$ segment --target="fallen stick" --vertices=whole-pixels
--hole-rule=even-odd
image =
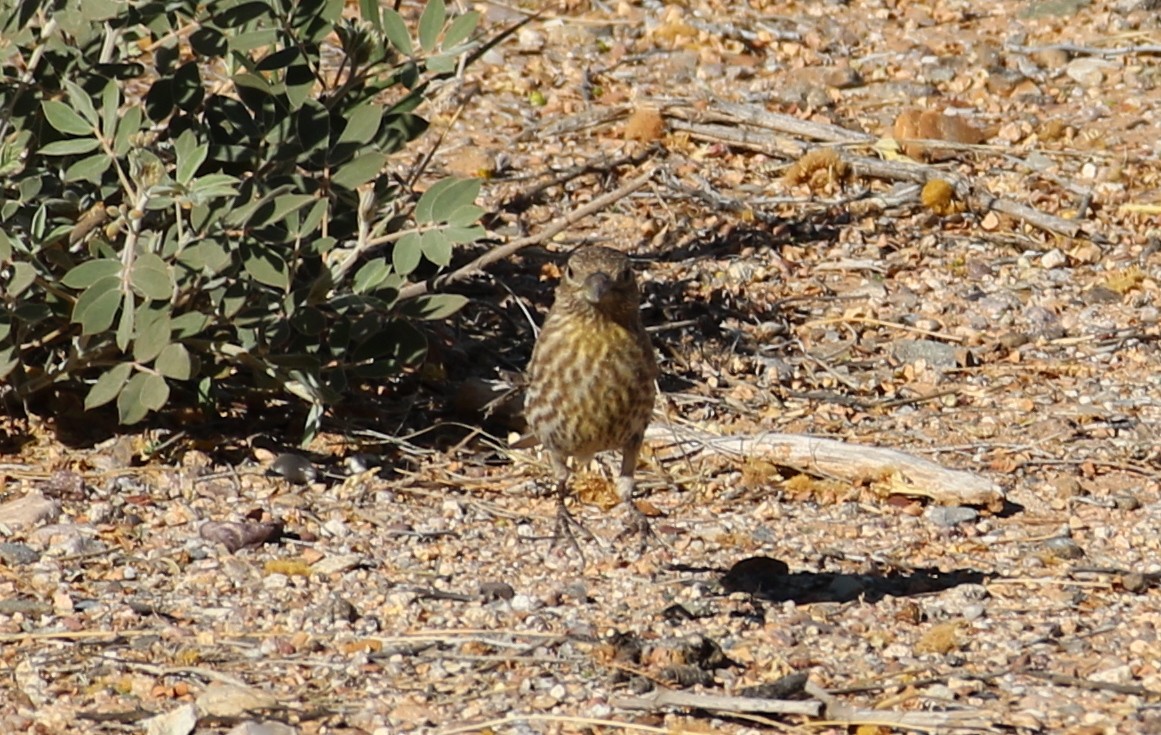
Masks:
[[[970,710],[941,712],[897,712],[849,707],[842,703],[821,688],[808,682],[807,690],[816,700],[797,701],[696,693],[665,689],[659,689],[645,696],[611,698],[610,703],[614,708],[654,710],[665,707],[681,707],[701,709],[713,712],[727,712],[801,715],[814,718],[825,717],[827,722],[812,722],[813,727],[826,724],[871,725],[925,730],[960,729],[995,731],[995,723]]]
[[[697,139],[713,141],[768,154],[776,154],[795,159],[819,144],[812,141],[841,146],[872,146],[878,140],[875,136],[824,123],[803,120],[784,114],[770,112],[758,107],[717,101],[707,110],[698,110],[683,104],[671,103],[665,106],[664,112],[673,118],[670,122],[673,129],[685,132]],[[981,214],[993,210],[1043,230],[1068,237],[1077,237],[1085,232],[1081,222],[1052,215],[1014,201],[993,195],[964,177],[949,170],[910,160],[888,160],[855,155],[838,147],[837,152],[857,176],[923,184],[932,179],[943,179],[953,184],[958,192],[970,203],[974,211]],[[949,141],[937,141],[944,148],[961,147]],[[962,146],[975,151],[980,146]]]
[[[627,709],[645,709],[652,710],[663,707],[687,707],[719,711],[730,711],[775,714],[787,714],[817,717],[821,714],[823,706],[820,701],[798,701],[719,695],[703,694],[659,688],[647,695],[635,697],[614,697],[609,701],[612,706]]]
[[[802,435],[770,433],[751,435],[718,436],[669,425],[655,425],[648,430],[646,438],[654,443],[654,452],[661,460],[676,458],[696,458],[714,455],[764,458],[808,473],[841,478],[853,482],[861,482],[869,479],[886,481],[890,494],[924,496],[941,505],[958,506],[962,505],[985,506],[995,511],[1003,506],[1004,496],[999,486],[987,478],[969,472],[945,468],[931,461],[892,449],[850,444],[835,440]]]

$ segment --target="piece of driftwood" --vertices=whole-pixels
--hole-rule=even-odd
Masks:
[[[889,483],[888,490],[891,494],[924,496],[939,504],[952,506],[969,505],[1000,509],[1005,498],[999,486],[987,478],[965,471],[949,469],[926,459],[892,449],[850,444],[835,440],[802,435],[771,433],[744,435],[717,436],[683,427],[656,424],[646,432],[655,454],[662,459],[702,457],[716,455],[764,459],[809,473],[859,482],[871,479]]]
[[[995,723],[972,710],[957,710],[941,712],[907,711],[899,712],[851,707],[842,703],[820,687],[808,682],[805,691],[816,699],[801,701],[795,701],[697,693],[665,689],[658,689],[647,695],[636,697],[612,697],[609,704],[619,708],[655,710],[666,707],[685,707],[717,712],[728,712],[797,715],[823,719],[829,723],[856,725],[875,725],[902,729],[943,730],[960,729],[982,731],[996,731]],[[815,721],[814,725],[826,724]]]

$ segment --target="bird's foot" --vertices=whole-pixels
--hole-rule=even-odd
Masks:
[[[550,550],[559,544],[566,543],[575,550],[580,559],[583,567],[585,563],[585,557],[577,537],[577,532],[591,540],[595,540],[593,533],[573,516],[562,502],[558,507],[557,515],[552,544]]]
[[[623,530],[617,535],[617,541],[632,537],[637,537],[639,544],[637,550],[638,555],[643,554],[650,543],[664,547],[664,543],[654,531],[647,517],[631,500],[627,505],[628,511]]]

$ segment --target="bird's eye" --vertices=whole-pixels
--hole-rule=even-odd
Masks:
[[[571,265],[566,265],[563,273],[565,280],[572,281],[574,278],[574,274],[573,269]]]

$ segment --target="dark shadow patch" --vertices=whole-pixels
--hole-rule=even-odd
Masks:
[[[798,604],[832,602],[844,603],[860,599],[873,604],[887,597],[908,597],[938,592],[967,584],[981,584],[989,578],[987,574],[973,570],[957,570],[946,572],[930,568],[919,568],[889,571],[882,575],[832,573],[790,572],[784,562],[766,557],[751,557],[737,563],[719,579],[724,592],[745,592],[760,600],[770,602],[792,601]]]

